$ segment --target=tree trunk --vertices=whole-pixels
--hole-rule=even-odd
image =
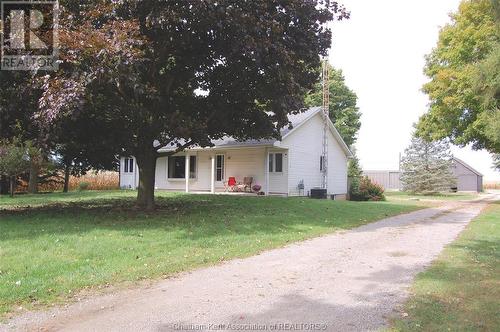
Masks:
[[[5,195],[9,194],[9,180],[7,176],[3,175],[1,175],[0,178],[0,195]]]
[[[70,167],[66,165],[65,167],[64,174],[64,183],[63,192],[66,193],[69,191],[69,185],[70,171]]]
[[[137,202],[138,206],[146,210],[151,211],[155,209],[154,189],[155,181],[155,175],[157,155],[156,151],[152,149],[146,149],[139,154],[136,158],[137,163],[139,172],[139,182],[138,189]]]
[[[15,181],[16,183],[16,178],[15,176],[11,176],[10,179],[10,197],[14,197],[15,189],[16,185]]]
[[[38,191],[38,178],[40,170],[40,167],[38,158],[33,158],[30,163],[28,190],[29,195],[30,194],[36,194]]]

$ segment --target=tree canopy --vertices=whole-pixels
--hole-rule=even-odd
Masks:
[[[289,124],[287,114],[299,110],[303,105],[303,95],[316,84],[321,55],[326,55],[331,42],[331,33],[326,23],[333,20],[346,18],[349,14],[337,2],[325,0],[256,1],[217,0],[191,1],[142,1],[98,2],[68,0],[60,2],[63,9],[60,34],[61,46],[61,63],[57,72],[43,78],[40,118],[48,123],[56,119],[80,112],[101,114],[109,126],[94,134],[99,136],[105,132],[117,153],[136,156],[139,170],[138,204],[149,209],[154,208],[154,179],[156,159],[195,145],[206,146],[214,139],[227,135],[240,139],[278,137],[280,128]],[[159,151],[163,147],[173,147],[171,152]]]
[[[329,116],[345,142],[348,146],[352,146],[356,142],[358,132],[361,126],[360,118],[361,114],[357,105],[357,95],[346,84],[345,79],[341,70],[330,66],[329,71],[329,78],[330,84],[329,89],[330,95]],[[322,92],[322,85],[320,81],[315,86],[313,90],[306,95],[305,102],[306,106],[321,106],[323,97]]]
[[[424,114],[419,121],[417,134],[428,139],[439,140],[445,138],[449,138],[453,144],[462,145],[472,144],[474,149],[486,149],[493,153],[500,153],[499,127],[500,71],[500,30],[498,1],[486,0],[464,0],[456,13],[452,15],[452,22],[441,29],[438,44],[427,58],[425,72],[430,79],[424,86],[423,90],[430,97],[430,105],[428,113]]]

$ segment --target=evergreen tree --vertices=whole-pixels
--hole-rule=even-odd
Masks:
[[[358,178],[362,176],[362,170],[360,165],[359,158],[358,158],[355,150],[354,149],[352,150],[353,154],[353,158],[351,158],[348,162],[348,177],[351,178]]]
[[[445,140],[431,142],[418,137],[414,136],[409,147],[405,150],[405,154],[402,160],[401,165],[402,174],[401,179],[405,191],[421,193],[431,193],[450,190],[456,183],[456,179],[451,170],[452,164],[452,157],[449,149],[449,145]]]

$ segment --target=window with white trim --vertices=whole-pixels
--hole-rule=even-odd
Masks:
[[[321,172],[325,171],[325,157],[326,156],[322,155],[320,157],[320,170]]]
[[[282,173],[283,171],[283,154],[281,153],[270,153],[269,156],[269,172],[272,173]]]
[[[132,158],[124,158],[124,173],[133,173],[134,171],[134,159]]]
[[[216,155],[216,181],[218,181],[219,182],[224,180],[224,170],[225,156],[223,155]]]
[[[168,156],[168,179],[185,179],[186,156]],[[189,167],[189,178],[194,179],[197,177],[197,160],[196,156],[190,156]]]

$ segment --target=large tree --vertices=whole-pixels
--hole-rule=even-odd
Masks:
[[[99,114],[90,114],[75,113],[50,122],[50,126],[44,126],[38,117],[39,101],[42,95],[42,84],[45,73],[41,73],[22,71],[0,71],[0,140],[5,140],[29,143],[29,167],[20,178],[28,182],[28,192],[37,193],[39,182],[57,178],[61,170],[68,170],[67,174],[81,175],[91,168],[96,170],[105,169],[116,169],[115,151],[108,148],[106,131],[103,129],[105,121]],[[0,194],[7,194],[9,179],[4,175],[0,175]],[[95,131],[101,131],[102,135],[97,137],[91,133]],[[61,161],[54,165],[53,159]]]
[[[358,132],[361,126],[360,118],[361,114],[357,105],[357,95],[346,84],[345,79],[341,70],[330,66],[329,71],[329,89],[330,95],[329,116],[345,142],[348,146],[352,146],[356,142]],[[323,95],[321,81],[314,86],[316,87],[306,95],[305,102],[306,106],[321,106]]]
[[[62,172],[64,181],[63,192],[68,192],[69,188],[69,180],[71,175],[78,177],[84,175],[91,170],[95,171],[106,170],[116,170],[119,166],[116,149],[114,146],[113,138],[114,134],[107,131],[110,126],[103,114],[88,112],[80,112],[70,117],[62,117],[53,123],[51,129],[51,136],[54,140],[53,153],[56,164]]]
[[[493,158],[493,168],[499,171],[500,171],[500,154],[495,154]]]
[[[449,191],[456,183],[456,179],[451,170],[452,164],[452,157],[449,149],[449,145],[445,140],[439,141],[430,141],[414,136],[411,141],[410,145],[406,150],[401,162],[401,180],[403,184],[403,189],[406,191],[421,193],[431,193],[443,191]]]
[[[326,55],[331,42],[331,33],[326,23],[336,18],[341,19],[349,15],[335,1],[323,0],[259,1],[221,0],[138,1],[102,2],[77,1],[60,1],[64,9],[61,24],[60,39],[63,46],[60,70],[46,79],[41,118],[50,120],[74,112],[93,112],[103,114],[109,121],[108,133],[116,133],[113,141],[116,152],[136,157],[139,170],[138,204],[148,209],[154,209],[154,177],[157,157],[168,155],[194,145],[207,146],[213,140],[228,134],[238,139],[279,137],[279,129],[288,124],[287,114],[303,107],[303,95],[316,84],[321,55]],[[168,152],[159,152],[161,148],[171,146],[176,150]]]
[[[28,170],[30,166],[30,150],[33,148],[30,142],[26,144],[17,139],[10,140],[0,140],[0,175],[6,176],[9,181],[9,187],[10,197],[14,196],[17,179],[20,175]]]
[[[418,125],[418,134],[425,138],[439,140],[447,137],[454,143],[462,146],[470,143],[476,149],[486,149],[493,153],[500,153],[500,140],[498,140],[498,120],[500,91],[499,87],[500,73],[500,29],[498,11],[498,1],[486,0],[464,0],[460,5],[458,12],[452,15],[452,22],[441,30],[437,46],[427,58],[425,72],[430,80],[424,87],[424,91],[428,94],[431,102],[428,113],[422,116]]]
[[[45,140],[41,131],[33,117],[38,107],[38,101],[41,95],[41,89],[34,82],[34,74],[30,72],[18,71],[0,71],[0,139],[9,140],[30,141],[32,145],[29,171],[29,190],[32,194],[37,191],[38,183],[38,174],[43,161],[41,157],[40,149],[44,144]],[[5,175],[0,181],[0,194],[6,194],[7,190]]]

